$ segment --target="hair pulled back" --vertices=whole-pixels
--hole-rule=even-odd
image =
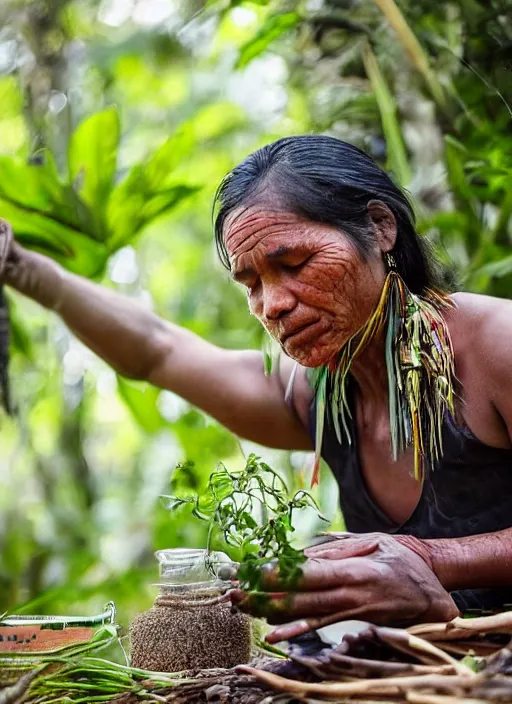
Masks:
[[[349,236],[363,257],[367,257],[375,240],[367,205],[373,198],[384,202],[392,212],[397,222],[397,237],[393,253],[398,271],[411,291],[421,295],[425,290],[439,285],[437,268],[427,245],[416,231],[414,211],[408,197],[364,150],[334,137],[315,135],[303,135],[283,138],[261,148],[251,154],[222,180],[214,200],[215,215],[214,224],[216,246],[222,263],[229,269],[229,260],[224,239],[224,226],[227,216],[234,210],[259,203],[315,221],[335,226]]]

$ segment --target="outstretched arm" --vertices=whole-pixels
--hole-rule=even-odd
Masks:
[[[13,242],[4,274],[5,282],[20,292],[57,313],[74,333],[91,349],[123,376],[144,380],[176,393],[214,417],[238,435],[265,445],[287,449],[310,449],[310,440],[297,415],[284,401],[284,388],[292,366],[292,361],[284,358],[279,371],[268,377],[264,376],[262,355],[255,351],[230,351],[214,346],[187,330],[165,321],[122,295],[66,271],[51,259],[36,253],[27,251]],[[0,221],[0,229],[6,232],[7,224]]]

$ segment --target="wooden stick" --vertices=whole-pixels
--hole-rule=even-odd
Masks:
[[[433,694],[427,694],[414,691],[406,692],[406,700],[412,704],[488,704],[486,700],[471,698],[462,698],[458,697]]]
[[[406,631],[412,635],[420,636],[428,640],[438,640],[464,638],[468,631],[473,633],[478,632],[483,634],[490,633],[504,633],[512,635],[512,610],[489,616],[474,618],[465,618],[457,617],[446,623],[433,623],[419,624],[408,628]]]
[[[330,698],[375,694],[392,696],[411,689],[438,689],[442,691],[465,691],[482,679],[468,669],[468,674],[451,676],[447,675],[421,675],[408,677],[375,679],[346,683],[307,683],[289,679],[245,665],[237,666],[237,671],[253,676],[274,689],[304,696],[311,694],[319,694],[325,697]]]
[[[376,633],[380,639],[398,649],[422,659],[420,655],[425,655],[430,658],[451,665],[458,674],[464,675],[471,671],[467,666],[460,663],[454,658],[428,641],[411,634],[406,630],[381,627],[377,627]]]
[[[454,628],[459,628],[467,631],[483,633],[503,633],[512,635],[512,611],[509,611],[485,617],[471,618],[465,619],[458,616],[447,624],[447,630]]]

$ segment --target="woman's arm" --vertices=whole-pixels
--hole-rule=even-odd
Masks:
[[[165,321],[128,298],[66,271],[51,259],[25,249],[13,242],[4,273],[5,282],[18,291],[57,313],[74,333],[91,349],[122,375],[146,381],[176,393],[214,417],[238,435],[265,445],[282,448],[311,449],[310,440],[301,422],[284,401],[284,386],[291,370],[291,360],[284,360],[280,372],[265,378],[262,355],[255,351],[230,351],[214,346],[187,330]],[[0,234],[5,235],[8,225],[0,220]]]
[[[503,531],[454,539],[448,539],[426,540],[422,541],[426,547],[431,558],[433,570],[441,583],[448,591],[459,589],[503,587],[512,587],[512,527]]]

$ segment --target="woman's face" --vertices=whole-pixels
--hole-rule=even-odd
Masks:
[[[302,219],[296,215],[253,206],[235,211],[227,218],[224,230],[224,237],[230,260],[232,277],[247,288],[250,310],[280,344],[286,354],[305,366],[314,367],[327,363],[368,319],[377,305],[385,278],[385,272],[381,250],[377,241],[368,259],[364,261],[346,234],[332,226]]]

